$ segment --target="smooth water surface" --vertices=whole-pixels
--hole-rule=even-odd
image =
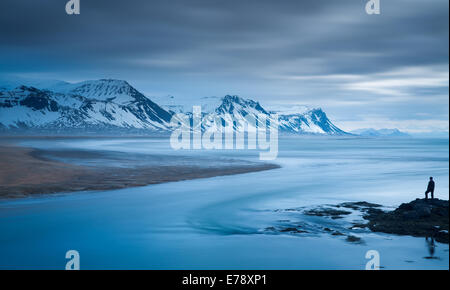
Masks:
[[[386,269],[449,269],[449,245],[437,243],[432,259],[426,259],[430,254],[426,238],[419,238],[362,232],[357,235],[365,241],[361,244],[346,243],[345,238],[318,233],[301,235],[285,234],[266,234],[263,230],[285,217],[276,210],[352,201],[368,201],[391,207],[423,196],[429,176],[434,176],[437,185],[436,197],[448,200],[449,154],[448,139],[371,139],[351,137],[340,138],[322,137],[286,137],[280,139],[280,153],[275,162],[283,168],[261,172],[177,182],[111,191],[74,193],[0,201],[0,268],[65,269],[65,252],[72,249],[80,251],[81,269],[364,269],[366,262],[365,255],[368,250],[376,250],[380,253],[382,266]],[[142,153],[158,156],[187,157],[189,161],[198,158],[216,158],[258,161],[258,151],[173,151],[166,139],[146,138],[78,139],[22,140],[23,145],[44,149],[69,149],[104,150],[115,154]],[[164,157],[157,162],[165,163]]]

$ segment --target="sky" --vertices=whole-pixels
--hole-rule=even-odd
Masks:
[[[347,131],[359,128],[394,128],[413,133],[448,132],[449,124],[449,25],[449,0],[380,0],[381,15],[368,15],[365,10],[367,0],[138,0],[129,1],[81,0],[81,15],[67,15],[65,11],[66,0],[0,0],[0,76],[25,78],[56,79],[73,82],[91,79],[113,78],[126,80],[150,98],[172,95],[180,99],[195,100],[208,96],[236,95],[257,100],[265,107],[303,105],[322,108],[336,125]]]

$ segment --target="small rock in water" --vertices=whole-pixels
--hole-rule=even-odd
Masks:
[[[297,233],[306,233],[306,231],[291,227],[283,229],[281,229],[280,232],[284,232]]]
[[[334,236],[344,236],[344,234],[338,231],[336,231],[331,234]]]
[[[349,229],[354,230],[361,230],[365,228],[367,228],[367,224],[356,223],[352,225]]]
[[[339,204],[337,207],[342,207],[358,210],[362,208],[374,208],[381,207],[381,205],[377,204],[370,203],[363,201],[361,202],[348,202]]]
[[[362,242],[361,238],[351,235],[348,235],[346,239],[347,242],[356,243],[362,243]]]
[[[312,209],[304,211],[305,216],[306,215],[313,216],[326,217],[330,217],[333,219],[343,218],[342,217],[342,215],[347,215],[351,214],[351,212],[342,210],[338,210],[330,208],[315,208],[317,209]]]

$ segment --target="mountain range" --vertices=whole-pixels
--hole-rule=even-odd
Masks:
[[[173,130],[170,121],[173,115],[177,113],[184,113],[192,115],[192,106],[197,104],[186,104],[178,103],[174,97],[157,98],[153,101],[134,88],[124,80],[102,79],[75,83],[68,83],[60,81],[39,83],[35,86],[22,85],[12,88],[10,84],[0,86],[0,130],[5,132],[42,130],[55,133],[59,133],[75,131],[88,132],[128,132],[143,131],[149,133],[167,133]],[[222,98],[212,97],[199,99],[203,114],[214,113],[226,121],[231,115],[236,124],[245,118],[254,117],[259,114],[269,115],[276,112],[279,116],[279,129],[280,133],[301,134],[311,134],[344,135],[348,134],[333,124],[322,109],[318,108],[310,109],[304,106],[297,110],[270,110],[262,107],[259,102],[237,96],[228,95]],[[241,126],[235,125],[234,130],[242,130]]]
[[[359,129],[351,131],[351,133],[357,135],[367,137],[406,137],[410,136],[410,135],[397,129],[381,129],[365,128],[363,129]]]

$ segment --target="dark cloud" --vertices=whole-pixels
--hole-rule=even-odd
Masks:
[[[302,1],[298,0],[227,0],[172,0],[168,1],[142,0],[129,1],[81,0],[82,13],[78,16],[69,16],[64,13],[64,0],[50,1],[3,0],[1,4],[0,21],[1,48],[5,59],[16,55],[16,50],[32,51],[46,59],[59,60],[55,63],[64,64],[64,59],[70,56],[85,65],[127,66],[127,59],[171,57],[188,58],[196,63],[196,69],[209,62],[216,62],[228,66],[239,68],[239,63],[265,66],[273,62],[313,58],[321,58],[326,65],[326,70],[334,72],[356,72],[369,70],[374,71],[397,65],[441,63],[448,61],[448,1],[382,1],[382,16],[367,16],[364,11],[365,0],[332,1],[328,0]],[[130,61],[129,66],[139,65]],[[378,56],[367,57],[371,53]]]
[[[364,8],[366,0],[160,0],[113,1],[107,0],[81,0],[81,15],[69,16],[64,12],[65,0],[1,0],[0,5],[0,73],[41,74],[73,80],[90,78],[113,77],[130,80],[146,92],[158,94],[168,93],[189,96],[235,93],[261,96],[271,102],[276,98],[298,102],[316,100],[312,103],[329,102],[330,94],[342,101],[365,104],[368,94],[361,97],[361,92],[342,90],[342,83],[327,80],[303,81],[294,78],[301,76],[357,75],[366,77],[407,67],[439,68],[437,73],[441,73],[443,65],[448,67],[448,1],[444,0],[381,0],[382,15],[366,15]],[[446,88],[432,86],[418,87],[416,93],[443,95]],[[342,112],[336,110],[337,117]]]

